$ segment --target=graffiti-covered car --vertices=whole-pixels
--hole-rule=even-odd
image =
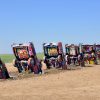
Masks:
[[[12,45],[13,52],[15,56],[14,64],[15,68],[16,66],[19,72],[20,73],[24,71],[30,70],[30,71],[35,73],[38,74],[40,69],[39,62],[39,60],[38,60],[34,46],[32,42],[28,42],[30,43],[15,44]]]

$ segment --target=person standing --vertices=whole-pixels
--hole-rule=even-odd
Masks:
[[[34,70],[35,62],[34,57],[31,56],[28,60],[28,69],[30,72],[34,72]]]

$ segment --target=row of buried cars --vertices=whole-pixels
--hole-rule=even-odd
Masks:
[[[72,65],[70,64],[75,65],[76,65],[78,64],[82,66],[85,66],[85,64],[99,64],[100,56],[100,45],[95,45],[97,44],[91,45],[85,45],[81,44],[77,45],[72,44],[70,45],[66,44],[65,47],[65,54],[63,51],[62,43],[60,42],[57,43],[59,44],[52,43],[48,43],[50,44],[44,43],[43,45],[44,53],[45,57],[44,60],[49,60],[47,61],[52,62],[52,60],[55,60],[56,62],[59,61],[59,58],[63,59],[64,61],[65,59],[66,65]]]
[[[84,65],[87,64],[99,64],[100,56],[100,45],[95,44],[91,45],[85,45],[81,44],[77,45],[71,44],[70,45],[66,44],[65,47],[65,53],[63,50],[62,42],[54,43],[43,43],[43,47],[44,55],[43,60],[39,59],[38,58],[36,53],[35,48],[32,42],[28,42],[30,43],[18,44],[13,44],[12,46],[13,52],[15,56],[15,59],[13,61],[13,66],[17,68],[19,73],[21,73],[25,71],[32,72],[35,74],[38,74],[43,72],[42,67],[42,62],[44,62],[49,70],[51,68],[53,67],[58,68],[67,69],[67,66],[72,65],[86,66]],[[9,78],[9,73],[8,72],[4,64],[5,63],[1,63],[0,68],[0,78]],[[5,68],[6,70],[2,70]],[[6,77],[7,75],[8,77]]]

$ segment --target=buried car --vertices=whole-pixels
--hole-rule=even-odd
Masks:
[[[99,44],[95,45],[96,47],[96,53],[99,60],[100,58],[100,45]]]
[[[59,59],[62,61],[64,57],[63,49],[62,44],[63,43],[59,42],[57,43],[45,43],[43,44],[44,56],[44,60],[47,65],[48,69],[50,66],[56,67],[54,66],[57,66],[57,61],[58,63]]]
[[[100,44],[96,44],[95,46],[95,50],[97,62],[97,64],[100,64]]]
[[[30,43],[17,44],[13,44],[12,46],[13,52],[15,56],[16,59],[14,61],[14,63],[13,61],[15,68],[16,66],[19,72],[20,73],[24,71],[25,71],[29,70],[27,71],[31,70],[30,71],[35,73],[36,74],[37,74],[41,71],[40,64],[39,60],[38,60],[34,46],[32,42],[28,42]]]
[[[65,47],[66,55],[66,59],[68,60],[66,60],[68,65],[72,64],[77,65],[78,63],[79,66],[84,67],[85,66],[84,59],[84,55],[82,51],[82,46],[80,43],[79,45],[71,44],[70,45],[66,44]]]
[[[69,64],[73,63],[75,66],[76,62],[78,62],[79,48],[79,46],[72,44],[70,45],[66,44],[65,47],[66,55],[68,58],[68,64]]]
[[[96,54],[96,46],[95,45],[85,44],[87,45],[82,45],[82,51],[84,55],[84,59],[86,63],[87,62],[89,64],[97,64],[97,60],[96,57],[97,59]]]
[[[4,62],[0,59],[0,79],[6,79],[10,78],[8,71]]]

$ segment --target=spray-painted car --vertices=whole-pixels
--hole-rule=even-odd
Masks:
[[[41,69],[40,68],[39,60],[38,60],[34,46],[32,42],[28,42],[30,43],[18,44],[13,44],[12,46],[13,52],[15,56],[16,59],[14,61],[14,66],[17,67],[17,68],[19,72],[20,73],[24,71],[31,70],[29,71],[36,73],[34,74],[38,74]]]
[[[100,45],[98,45],[100,44],[96,45],[96,53],[99,60],[100,58]]]
[[[4,62],[0,59],[0,79],[6,79],[10,78],[8,71]]]
[[[84,60],[90,64],[97,64],[96,58],[96,54],[95,45],[91,45],[87,44],[86,45],[82,45],[82,51],[84,55]]]
[[[46,63],[49,69],[49,66],[53,65],[54,67],[58,65],[57,64],[58,59],[62,59],[61,58],[63,59],[64,58],[63,51],[62,43],[60,42],[56,43],[45,43],[43,44],[44,56],[45,63]]]
[[[100,64],[100,44],[96,44],[95,46],[95,50],[96,54],[97,64]]]
[[[78,61],[79,50],[79,46],[72,44],[70,45],[66,44],[65,47],[66,55],[68,58],[68,64],[74,63],[73,64],[75,65]]]

